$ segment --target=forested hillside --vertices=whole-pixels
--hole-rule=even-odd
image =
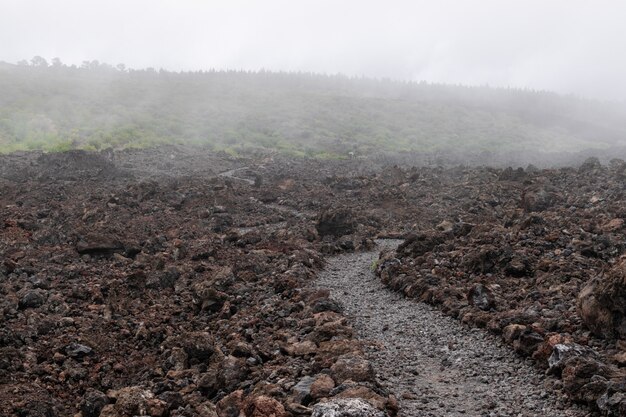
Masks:
[[[450,149],[474,151],[577,151],[590,148],[603,149],[622,144],[626,136],[626,109],[621,104],[597,102],[543,92],[396,82],[310,74],[222,71],[194,72],[172,72],[152,70],[128,70],[122,66],[114,67],[96,62],[87,62],[81,67],[67,66],[57,61],[51,65],[37,58],[29,64],[0,64],[0,152],[39,149],[50,150],[140,147],[163,143],[207,144],[232,152],[258,147],[279,150],[298,155],[332,157],[386,151],[432,152]]]

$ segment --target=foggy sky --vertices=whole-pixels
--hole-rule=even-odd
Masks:
[[[533,88],[607,99],[626,100],[626,2],[619,0],[433,0],[429,1],[283,0],[203,0],[0,0],[0,61],[14,62],[40,55],[48,59],[59,56],[64,63],[80,65],[83,60],[95,60],[137,68],[153,67],[173,70],[230,69],[306,71],[409,80],[452,83]]]

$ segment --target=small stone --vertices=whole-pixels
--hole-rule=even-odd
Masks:
[[[19,301],[19,307],[22,309],[31,308],[35,308],[39,307],[44,304],[47,298],[47,292],[43,290],[36,289],[34,290],[30,290],[25,292],[22,296]]]
[[[80,344],[74,342],[65,347],[65,351],[68,356],[74,358],[81,358],[87,355],[92,354],[92,348],[88,346]]]

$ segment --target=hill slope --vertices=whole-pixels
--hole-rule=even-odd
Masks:
[[[591,148],[604,149],[619,145],[626,137],[626,109],[617,105],[559,96],[552,93],[394,82],[308,74],[221,72],[179,73],[149,70],[118,70],[106,65],[90,65],[80,68],[63,66],[21,66],[2,63],[0,67],[0,150],[4,152],[29,149],[120,148],[165,143],[211,144],[219,149],[237,150],[257,147],[280,150],[299,155],[320,156],[343,156],[352,151],[361,154],[384,151],[403,152],[436,152],[452,149],[464,151],[577,151]]]

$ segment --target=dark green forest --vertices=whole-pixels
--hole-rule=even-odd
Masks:
[[[439,152],[451,149],[458,151],[532,151],[555,152],[606,149],[623,144],[626,134],[626,106],[619,103],[600,102],[546,92],[482,87],[471,87],[352,78],[338,75],[294,73],[223,71],[175,72],[151,69],[132,70],[120,65],[116,67],[94,61],[78,66],[68,66],[55,59],[51,64],[39,57],[19,64],[0,63],[0,151],[88,149],[143,147],[161,144],[199,144],[234,153],[261,148],[281,151],[295,155],[328,158],[345,157],[350,151],[358,155],[380,152]]]

